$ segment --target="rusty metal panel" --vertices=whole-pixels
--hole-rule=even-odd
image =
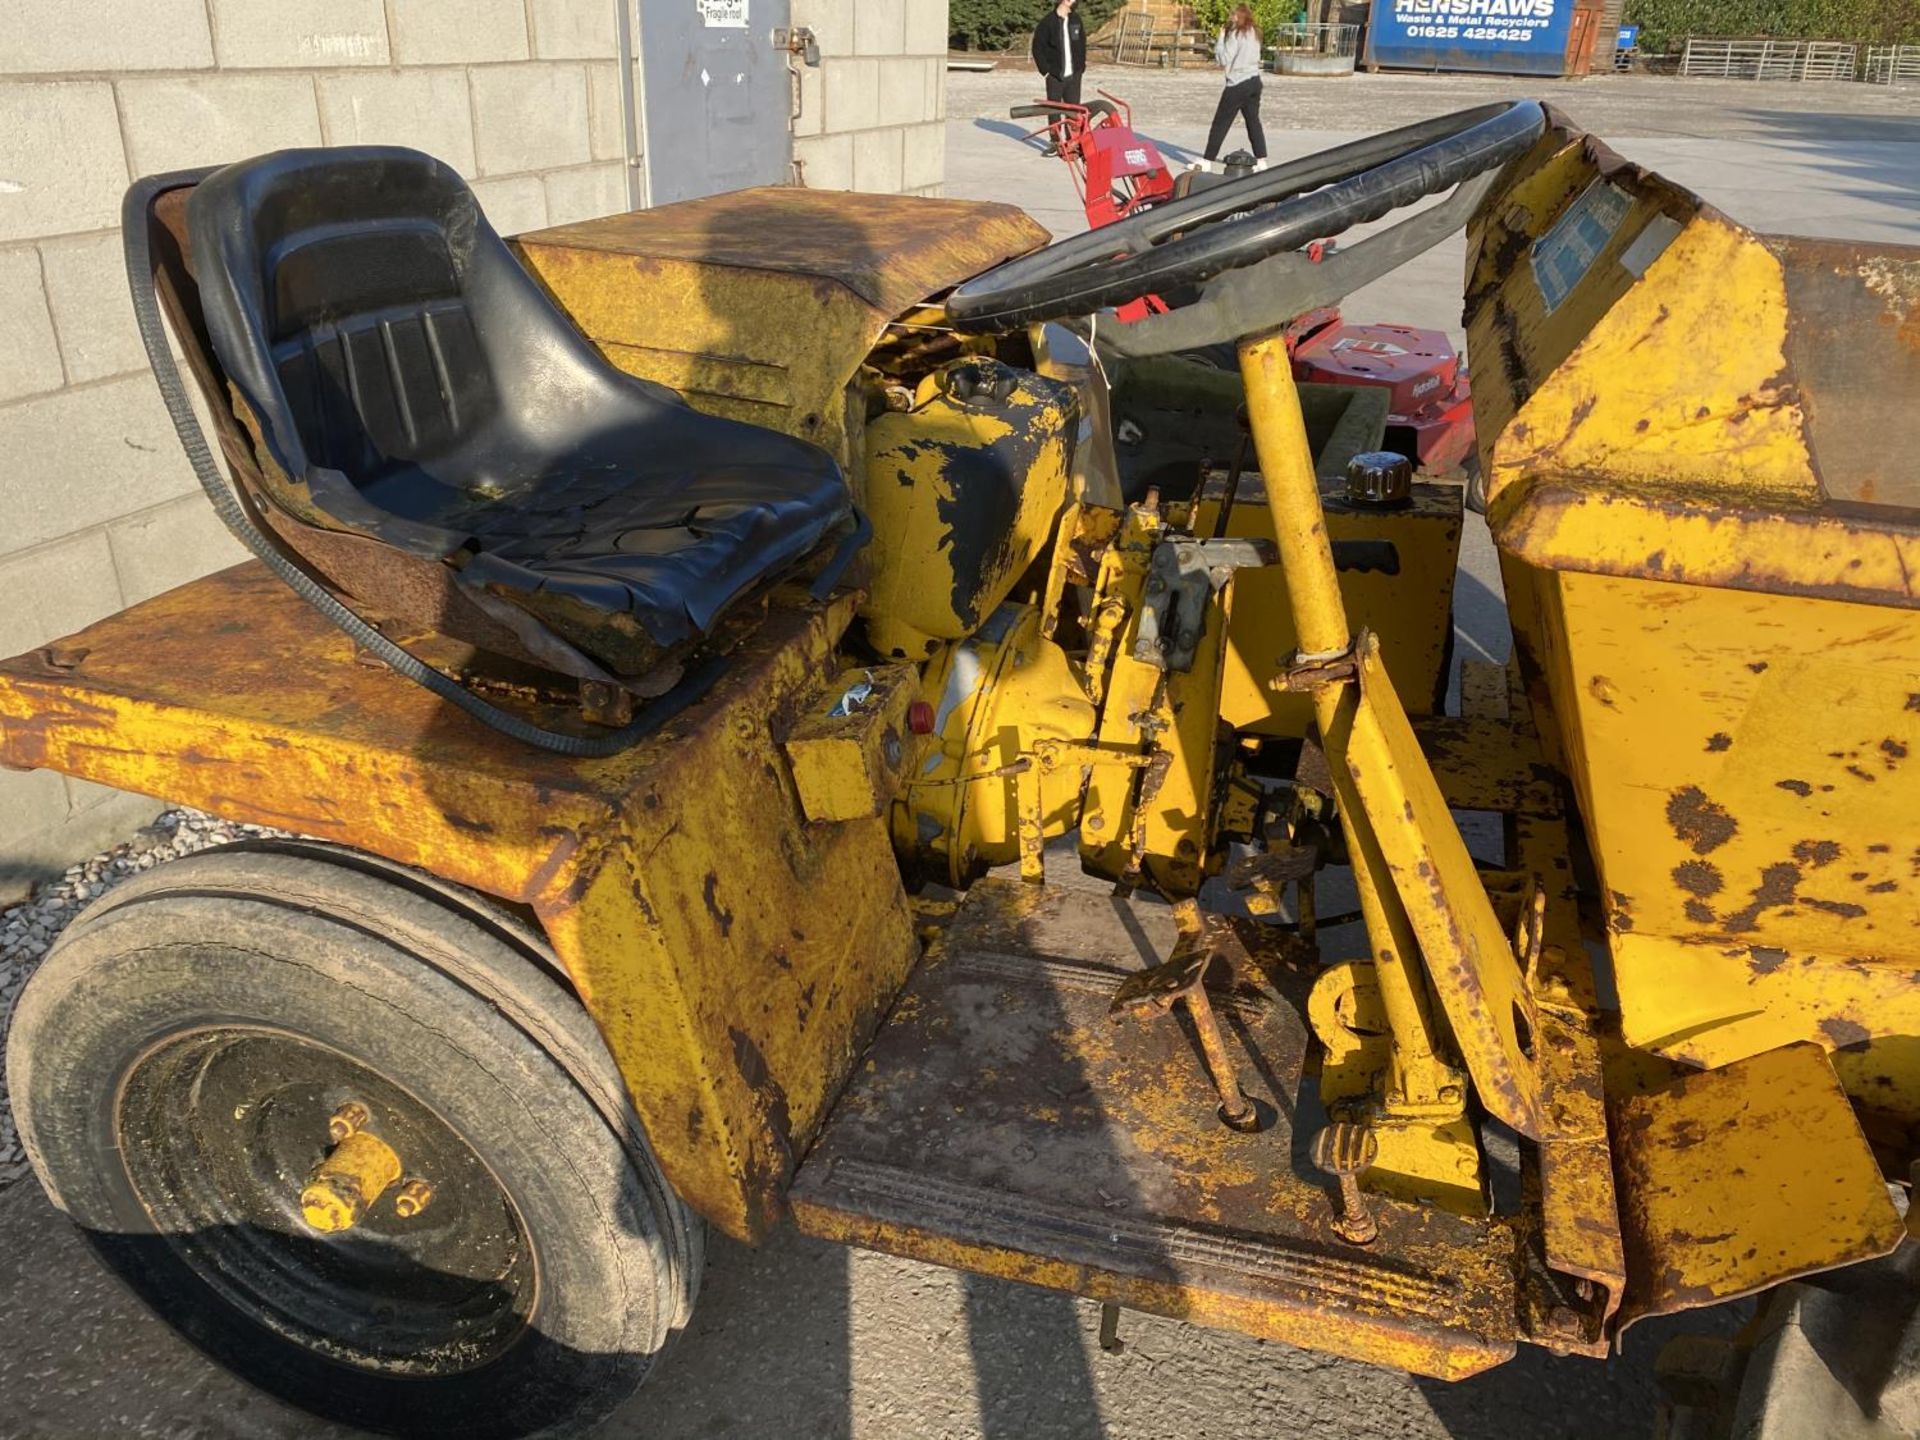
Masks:
[[[914,977],[801,1171],[792,1195],[797,1223],[814,1234],[1452,1379],[1508,1359],[1514,1347],[1516,1234],[1504,1221],[1367,1195],[1378,1238],[1358,1246],[1339,1234],[1332,1183],[1311,1166],[1311,1140],[1327,1119],[1302,1071],[1308,1042],[1301,1007],[1318,968],[1259,926],[1238,931],[1209,987],[1230,1060],[1266,1126],[1245,1134],[1219,1122],[1219,1099],[1186,1028],[1176,1016],[1114,1022],[1108,1012],[1117,986],[1170,952],[1176,927],[1169,907],[1086,889],[988,878],[970,891],[950,930]]]
[[[1913,1035],[1920,1024],[1920,896],[1912,818],[1920,803],[1920,773],[1909,758],[1920,737],[1920,619],[1912,611],[1570,572],[1550,578],[1554,627],[1545,669],[1553,710],[1570,736],[1569,756],[1602,885],[1626,1039],[1695,1064],[1721,1064],[1801,1038],[1845,1049],[1874,1038]],[[1910,1065],[1865,1098],[1920,1119],[1920,1068]]]
[[[382,668],[357,663],[350,642],[262,567],[250,563],[150,600],[53,646],[0,664],[0,764],[46,769],[363,849],[535,910],[621,1068],[669,1179],[694,1207],[732,1235],[758,1239],[779,1218],[785,1179],[918,950],[883,819],[809,826],[777,742],[852,618],[853,596],[818,606],[795,594],[774,605],[706,699],[650,739],[609,760],[576,761],[514,743]],[[472,661],[469,649],[419,634],[402,638],[429,662],[458,673]],[[558,707],[538,712],[542,724],[570,723]]]
[[[1603,1355],[1611,1345],[1609,1323],[1625,1290],[1625,1262],[1604,1103],[1602,1031],[1610,1028],[1602,1014],[1579,920],[1579,891],[1571,859],[1559,777],[1544,760],[1524,706],[1509,705],[1507,668],[1469,663],[1462,675],[1462,717],[1432,717],[1414,722],[1416,735],[1450,808],[1494,811],[1506,817],[1505,871],[1482,873],[1517,922],[1529,902],[1537,907],[1539,954],[1530,983],[1540,1080],[1548,1127],[1539,1140],[1535,1192],[1542,1284],[1522,1288],[1529,1332],[1556,1349]]]
[[[767,272],[809,285],[819,281],[843,289],[887,321],[973,276],[1048,242],[1048,233],[1016,206],[1000,203],[812,190],[795,187],[763,187],[531,232],[518,238],[528,250],[551,248],[590,251],[635,261],[677,261],[715,272]],[[787,313],[779,323],[793,326],[798,316]]]
[[[1920,782],[1908,758],[1920,741],[1920,440],[1907,394],[1920,379],[1920,248],[1758,237],[1675,185],[1632,167],[1558,117],[1539,148],[1471,224],[1468,330],[1476,357],[1475,400],[1490,488],[1489,514],[1545,758],[1569,776],[1598,872],[1626,1043],[1700,1066],[1724,1065],[1800,1040],[1824,1045],[1859,1107],[1901,1127],[1920,1125],[1920,858],[1912,833]],[[1597,186],[1617,191],[1619,225],[1563,288],[1545,296],[1530,260],[1558,216]]]
[[[1411,716],[1414,730],[1450,808],[1554,816],[1561,814],[1560,777],[1542,758],[1536,744],[1519,732],[1506,717],[1484,718],[1470,716]]]
[[[1920,247],[1769,236],[1764,243],[1779,257],[1785,274],[1789,319],[1785,350],[1788,366],[1816,402],[1808,407],[1807,436],[1826,492],[1834,500],[1900,508],[1913,520],[1920,505],[1920,411],[1911,398],[1920,394]]]
[[[858,421],[850,420],[847,387],[889,326],[922,303],[989,266],[1045,243],[1047,233],[1013,206],[909,197],[835,193],[783,187],[755,189],[532,232],[514,241],[525,264],[610,361],[625,371],[679,390],[698,408],[812,440],[836,455],[859,490]]]
[[[1888,1254],[1905,1236],[1905,1227],[1825,1053],[1816,1045],[1798,1043],[1713,1071],[1690,1070],[1645,1056],[1622,1054],[1609,1071],[1609,1102],[1628,1266],[1623,1322],[1746,1296],[1783,1280]]]

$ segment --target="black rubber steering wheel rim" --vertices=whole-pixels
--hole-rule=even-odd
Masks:
[[[1505,165],[1531,147],[1547,128],[1544,110],[1536,101],[1508,101],[1482,106],[1357,140],[1146,211],[1007,262],[955,289],[945,302],[949,322],[959,331],[979,333],[1080,316],[1184,285],[1202,285],[1218,276],[1368,222]]]

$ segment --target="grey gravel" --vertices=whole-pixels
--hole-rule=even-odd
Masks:
[[[231,823],[189,808],[169,810],[121,845],[73,865],[56,879],[43,883],[22,903],[0,911],[0,1190],[29,1174],[8,1099],[5,1072],[5,1038],[15,1004],[25,984],[67,925],[91,902],[125,880],[166,861],[248,837],[280,834],[262,827]]]

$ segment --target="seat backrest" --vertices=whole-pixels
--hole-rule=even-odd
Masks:
[[[297,480],[313,465],[344,472],[361,488],[396,466],[432,461],[490,425],[501,406],[495,375],[477,329],[473,300],[478,272],[501,265],[519,270],[463,181],[447,165],[415,151],[387,146],[283,151],[222,169],[197,186],[189,203],[189,222],[208,333],[226,371],[256,414],[275,463]]]

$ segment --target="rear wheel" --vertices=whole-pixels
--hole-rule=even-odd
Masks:
[[[599,1035],[528,933],[471,900],[412,873],[312,846],[214,851],[173,863],[117,890],[74,922],[21,997],[9,1042],[9,1081],[22,1135],[40,1181],[104,1256],[162,1316],[222,1363],[305,1409],[365,1427],[415,1435],[508,1436],[584,1429],[637,1386],[689,1314],[702,1256],[699,1224],[664,1184]]]

